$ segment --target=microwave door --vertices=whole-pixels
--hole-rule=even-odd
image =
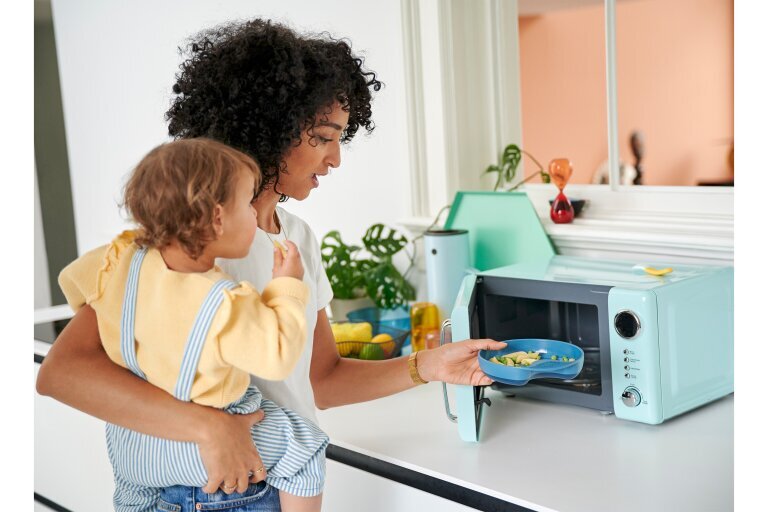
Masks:
[[[465,277],[461,285],[451,316],[451,334],[452,340],[463,340],[480,337],[477,299],[479,287],[482,287],[483,278],[475,275],[470,275]],[[460,438],[468,442],[478,442],[483,409],[483,405],[490,405],[490,400],[484,397],[484,387],[475,386],[450,385],[454,392],[457,420]],[[450,418],[451,413],[447,411]]]

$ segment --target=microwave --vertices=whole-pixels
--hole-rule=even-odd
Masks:
[[[734,392],[734,355],[733,268],[667,264],[657,266],[673,268],[671,272],[662,276],[650,275],[645,268],[630,262],[610,261],[555,255],[540,261],[509,265],[466,276],[462,281],[450,318],[451,337],[455,340],[485,338],[500,340],[536,338],[559,340],[578,345],[585,353],[584,367],[575,378],[567,380],[536,379],[521,387],[496,383],[491,386],[506,394],[586,407],[612,414],[621,419],[654,425]],[[460,438],[474,443],[479,440],[484,406],[491,404],[480,386],[450,386],[454,391],[456,415],[451,413],[446,390],[445,403],[448,416],[458,423]]]

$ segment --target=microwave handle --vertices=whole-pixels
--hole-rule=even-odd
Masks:
[[[447,416],[450,421],[456,423],[457,421],[457,417],[451,413],[448,397],[447,390],[447,385],[444,381],[442,384],[443,390],[445,410]],[[442,324],[440,332],[440,347],[446,342],[445,340],[446,330],[451,328],[451,319],[446,319]]]

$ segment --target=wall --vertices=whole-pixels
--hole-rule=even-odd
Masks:
[[[618,2],[616,7],[618,110],[620,157],[623,162],[634,163],[628,141],[632,130],[640,129],[645,136],[644,185],[695,185],[699,182],[730,179],[727,157],[733,135],[733,2],[729,0],[634,0]],[[520,17],[523,147],[538,157],[543,164],[558,156],[569,156],[574,166],[573,182],[590,183],[593,172],[607,159],[604,22],[603,5],[549,12],[541,16]]]
[[[105,242],[127,225],[117,207],[126,175],[148,150],[167,139],[163,115],[170,103],[170,88],[180,60],[177,49],[190,34],[227,20],[263,16],[289,22],[294,28],[317,32],[327,30],[337,37],[350,38],[354,50],[365,57],[366,66],[376,71],[386,86],[376,95],[373,106],[376,129],[370,137],[360,134],[343,152],[343,165],[321,180],[320,186],[304,204],[289,200],[285,207],[306,219],[318,237],[332,229],[339,229],[346,240],[360,238],[369,224],[379,221],[391,224],[409,214],[408,177],[408,142],[406,130],[399,2],[357,1],[353,10],[343,0],[328,0],[320,3],[301,0],[276,2],[183,0],[118,2],[52,1],[72,183],[78,249],[80,253]]]
[[[64,303],[64,297],[57,283],[58,273],[77,256],[75,228],[66,142],[53,28],[49,5],[39,0],[35,2],[34,37],[34,132],[36,192],[39,197],[39,225],[36,219],[35,237],[44,238],[44,242],[36,243],[35,259],[42,258],[46,263],[45,267],[36,267],[35,280],[35,303],[47,305]],[[45,293],[38,298],[38,293],[43,281],[47,281]],[[46,245],[53,249],[45,252]]]

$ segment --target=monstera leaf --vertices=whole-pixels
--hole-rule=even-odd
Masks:
[[[381,224],[374,224],[368,228],[362,240],[365,247],[371,254],[379,258],[386,258],[392,256],[404,248],[408,242],[404,236],[392,229]]]

